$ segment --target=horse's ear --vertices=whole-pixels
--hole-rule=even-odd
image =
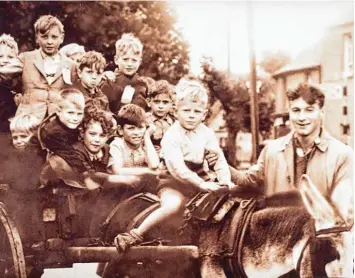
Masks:
[[[311,215],[315,220],[316,230],[327,228],[334,226],[335,222],[336,215],[331,205],[323,195],[319,191],[316,187],[311,180],[308,175],[302,175],[299,186],[301,195],[306,208]]]

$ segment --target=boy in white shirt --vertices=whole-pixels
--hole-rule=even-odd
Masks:
[[[138,245],[143,241],[143,237],[151,228],[175,215],[183,213],[185,205],[189,199],[199,192],[217,191],[222,185],[226,185],[231,189],[235,186],[231,181],[231,176],[227,162],[219,145],[216,137],[212,130],[202,123],[207,113],[208,97],[206,89],[198,81],[191,81],[181,80],[176,88],[177,94],[176,100],[177,116],[177,120],[165,133],[161,143],[162,149],[162,155],[167,169],[163,169],[159,177],[158,194],[161,201],[161,207],[148,216],[137,229],[133,229],[128,233],[120,234],[116,237],[114,242],[119,252],[123,252],[132,246]],[[205,171],[203,166],[205,158],[205,153],[207,150],[216,153],[218,157],[213,169],[217,177],[217,181],[210,181],[209,177]]]

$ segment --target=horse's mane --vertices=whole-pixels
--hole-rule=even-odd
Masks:
[[[256,248],[261,246],[266,243],[270,243],[273,245],[278,245],[278,243],[286,248],[292,248],[304,235],[308,235],[314,233],[313,222],[312,224],[311,218],[307,211],[301,207],[274,207],[272,208],[268,208],[255,212],[251,219],[250,228],[246,238]]]

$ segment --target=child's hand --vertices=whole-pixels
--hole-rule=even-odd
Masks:
[[[220,189],[220,185],[218,183],[214,182],[203,182],[200,184],[200,188],[209,192],[212,191],[212,192],[214,191],[218,191],[216,190]]]
[[[116,78],[116,76],[114,72],[110,71],[105,71],[104,73],[103,71],[102,79],[104,80],[108,80],[114,82],[115,82]]]
[[[156,126],[153,124],[152,124],[146,129],[145,134],[146,134],[150,137],[152,136],[156,129]]]
[[[237,187],[237,185],[232,182],[228,182],[230,183],[223,183],[219,185],[228,187],[229,191],[231,191]]]
[[[14,96],[14,101],[17,107],[18,106],[22,103],[21,102],[23,95],[19,93],[16,93]]]
[[[87,178],[85,178],[84,183],[88,190],[93,190],[97,189],[101,187],[102,186],[89,177]]]

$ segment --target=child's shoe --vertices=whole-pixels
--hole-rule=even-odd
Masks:
[[[128,233],[119,234],[115,237],[114,242],[114,243],[119,253],[122,253],[129,249],[130,247],[139,245],[139,244],[143,242],[143,238],[139,235],[133,230],[132,230]]]

